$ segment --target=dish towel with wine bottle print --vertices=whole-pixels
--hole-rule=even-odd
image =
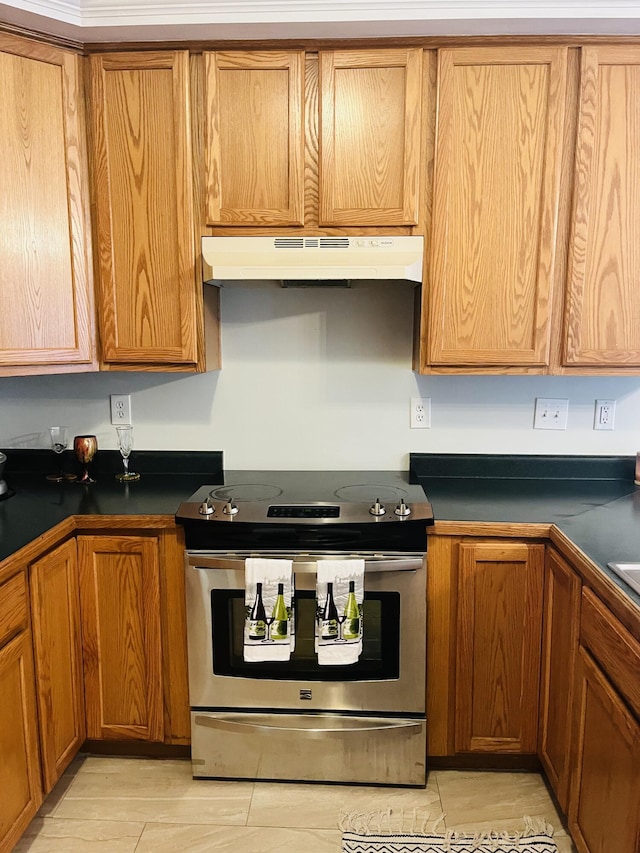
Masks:
[[[357,662],[362,651],[364,580],[364,559],[346,559],[344,560],[318,560],[317,565],[316,608],[316,624],[315,639],[319,665],[349,665]]]
[[[244,658],[245,662],[288,661],[295,646],[295,630],[292,605],[293,597],[293,583],[292,560],[265,558],[247,558],[245,562],[245,612],[244,635]]]

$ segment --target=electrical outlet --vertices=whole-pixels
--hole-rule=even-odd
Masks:
[[[615,410],[616,404],[616,400],[596,400],[595,405],[594,426],[594,430],[614,430]]]
[[[536,398],[535,404],[534,429],[543,429],[566,430],[568,417],[568,399],[560,399]]]
[[[131,394],[123,395],[110,395],[111,417],[111,423],[115,425],[128,424],[132,424],[131,413]]]
[[[431,402],[430,398],[423,398],[418,397],[410,399],[410,429],[425,429],[431,427]]]

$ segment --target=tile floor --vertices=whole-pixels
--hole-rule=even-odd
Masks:
[[[337,824],[342,809],[364,812],[391,808],[394,814],[418,809],[420,815],[428,815],[434,821],[445,813],[444,829],[522,829],[522,816],[543,817],[554,826],[559,853],[575,853],[541,777],[537,774],[457,771],[431,771],[426,789],[235,782],[192,781],[189,761],[78,756],[47,799],[15,850],[19,853],[172,853],[183,850],[192,853],[282,853],[339,853],[341,834]]]

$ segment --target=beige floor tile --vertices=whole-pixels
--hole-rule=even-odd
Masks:
[[[65,771],[60,779],[52,790],[47,796],[40,808],[38,814],[39,817],[50,816],[54,814],[59,804],[68,790],[86,757],[84,754],[78,754],[73,760]]]
[[[558,853],[577,853],[577,849],[569,836],[565,835],[563,836],[558,836],[554,838],[556,842],[558,849]]]
[[[256,783],[248,818],[248,826],[274,826],[336,829],[341,812],[370,812],[391,809],[394,815],[399,815],[403,811],[408,814],[417,808],[422,816],[431,815],[432,820],[438,819],[442,812],[436,782],[431,779],[425,789],[277,783]]]
[[[56,808],[55,815],[61,818],[90,818],[129,821],[245,825],[254,783],[233,782],[195,781],[191,778],[191,766],[190,761],[89,757],[80,768],[62,801]]]
[[[522,818],[526,815],[539,818],[544,817],[557,833],[563,830],[562,823],[541,776],[535,773],[445,771],[435,771],[447,829],[464,830],[483,829],[490,830],[522,829]]]
[[[259,827],[217,827],[197,825],[191,826],[150,823],[146,826],[136,849],[136,853],[203,853],[280,853],[287,850],[291,853],[339,853],[341,846],[341,833],[336,830],[306,830],[286,828],[275,828],[266,830]]]
[[[97,820],[65,820],[52,817],[36,817],[29,826],[25,834],[14,849],[14,853],[71,853],[134,853],[144,827],[144,823]]]

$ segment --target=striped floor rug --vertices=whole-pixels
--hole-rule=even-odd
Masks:
[[[364,831],[356,831],[352,828],[345,828],[345,824],[357,824],[358,820],[343,822],[342,853],[557,853],[557,847],[552,837],[553,830],[544,823],[534,822],[525,817],[524,828],[521,832],[481,832],[473,834],[448,832],[444,834],[424,832],[406,832],[394,833],[390,825],[374,827],[369,820]]]

